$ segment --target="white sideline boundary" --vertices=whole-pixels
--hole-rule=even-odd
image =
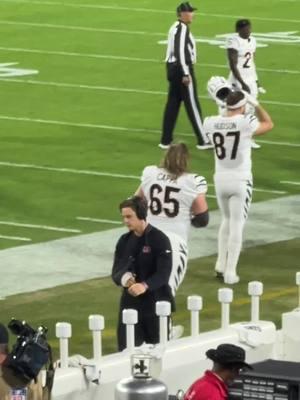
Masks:
[[[161,131],[157,129],[132,128],[126,127],[97,124],[85,123],[80,123],[64,121],[50,120],[22,117],[0,115],[0,120],[19,121],[19,122],[34,123],[46,124],[62,126],[77,127],[82,128],[103,129],[119,131],[140,132],[150,133],[161,134]],[[296,143],[284,142],[278,141],[272,141],[256,139],[257,141],[262,143],[282,146],[295,147],[300,147],[300,144]],[[194,137],[194,134],[178,132],[178,135],[183,136],[190,137]]]
[[[0,280],[0,295],[4,297],[15,294],[48,288],[65,284],[83,281],[89,279],[110,276],[114,250],[118,237],[127,230],[123,227],[100,232],[76,236],[38,244],[25,245],[0,251],[0,264],[5,273],[5,279]],[[244,235],[244,248],[298,238],[300,235],[300,196],[290,196],[252,204]],[[210,216],[210,222],[208,227],[204,229],[192,229],[189,242],[189,258],[193,259],[212,255],[217,253],[217,235],[220,222],[220,216],[219,211],[211,211]],[[16,276],[23,276],[26,269],[26,279],[20,279],[16,280]],[[213,276],[214,261],[212,261],[211,273]],[[240,274],[243,280],[243,270]]]
[[[28,242],[32,241],[32,239],[24,237],[9,236],[5,235],[0,235],[0,239],[2,239],[14,241],[23,241]]]
[[[131,179],[140,181],[140,175],[130,175],[115,173],[105,172],[101,171],[85,170],[81,170],[70,168],[64,168],[44,166],[32,164],[25,164],[6,162],[0,161],[0,166],[17,168],[28,169],[40,170],[57,172],[64,173],[69,173],[83,175],[89,175],[94,176],[116,178],[127,179]],[[257,188],[252,189],[255,191],[282,195],[288,193],[285,191],[273,190],[267,189]],[[216,196],[208,194],[206,197],[216,198]],[[207,185],[210,187],[215,187],[212,183]]]
[[[0,81],[6,83],[17,83],[46,86],[51,86],[65,88],[94,90],[105,91],[120,92],[141,94],[158,95],[167,95],[167,91],[160,91],[146,90],[134,88],[125,88],[106,86],[89,85],[83,84],[67,83],[61,82],[45,81],[18,79],[4,78],[0,78]],[[284,102],[275,101],[271,100],[260,101],[263,104],[290,107],[300,107],[300,103]],[[200,99],[209,99],[209,96],[199,96]]]
[[[12,2],[27,4],[25,3],[51,6],[55,6],[68,7],[79,8],[102,9],[120,11],[125,11],[149,13],[157,13],[161,14],[163,13],[170,14],[174,15],[174,11],[170,10],[142,8],[130,7],[114,6],[91,4],[69,3],[65,2],[47,1],[29,0],[1,0],[7,2],[14,3]],[[276,22],[290,22],[299,23],[300,20],[263,17],[247,16],[251,20],[267,21]],[[204,13],[198,12],[197,15],[202,16],[215,18],[232,19],[236,19],[241,18],[241,15],[215,14],[211,13]]]
[[[81,230],[75,229],[66,228],[49,226],[45,225],[38,225],[34,224],[20,223],[12,221],[2,221],[1,219],[0,224],[1,225],[12,226],[26,228],[34,229],[38,229],[45,230],[62,232],[71,233],[81,233]]]

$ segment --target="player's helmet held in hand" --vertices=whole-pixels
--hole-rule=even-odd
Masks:
[[[232,91],[230,86],[226,79],[223,77],[218,76],[214,76],[209,79],[209,80],[207,84],[207,88],[209,95],[213,100],[217,102],[218,105],[223,105],[226,98],[231,91]]]

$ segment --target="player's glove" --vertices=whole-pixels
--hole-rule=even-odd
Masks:
[[[259,104],[258,100],[247,92],[246,91],[242,91],[246,98],[248,104],[255,108],[255,106],[256,108]]]
[[[210,97],[220,106],[224,106],[226,97],[227,97],[230,92],[232,91],[230,86],[226,79],[223,77],[218,76],[214,76],[209,79],[209,80],[207,84],[207,89]]]
[[[266,89],[265,89],[261,86],[258,87],[258,92],[262,94],[266,94],[267,90],[266,92]]]

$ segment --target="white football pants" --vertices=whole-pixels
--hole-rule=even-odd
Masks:
[[[215,268],[217,272],[236,275],[236,270],[242,246],[242,238],[244,225],[248,215],[252,197],[252,180],[242,179],[233,179],[224,175],[222,176],[219,175],[214,177],[217,200],[222,216],[221,224],[218,235],[218,256],[216,266]]]
[[[182,282],[186,273],[187,268],[188,256],[188,250],[187,243],[178,235],[172,232],[164,231],[164,232],[168,237],[170,241],[172,250],[172,271],[169,280],[169,285],[172,291],[174,297],[178,288]]]

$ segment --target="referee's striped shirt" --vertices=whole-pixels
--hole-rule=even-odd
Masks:
[[[196,63],[196,45],[195,40],[189,29],[187,25],[182,22],[178,20],[171,27],[168,34],[168,43],[166,57],[165,61],[168,63],[176,63],[181,67],[183,75],[190,75],[189,65]]]

